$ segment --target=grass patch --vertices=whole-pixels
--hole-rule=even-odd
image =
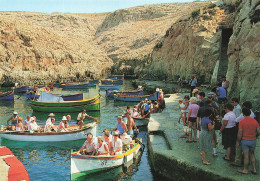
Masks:
[[[200,13],[200,9],[196,10],[194,10],[191,14],[191,15],[193,19],[197,17]]]

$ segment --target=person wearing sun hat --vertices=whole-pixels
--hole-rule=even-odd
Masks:
[[[129,136],[126,132],[122,134],[121,137],[123,145],[123,151],[126,151],[133,147],[133,142],[131,136],[130,138],[130,134]]]
[[[51,112],[48,116],[50,117],[46,120],[46,125],[51,123],[51,119],[55,117],[56,116],[52,113]]]
[[[200,102],[199,89],[193,89],[192,93],[195,95],[193,96],[197,98],[197,102]]]
[[[122,154],[122,148],[123,144],[121,139],[119,137],[119,131],[115,131],[113,135],[113,139],[111,145],[112,146],[112,150],[110,154],[113,155]]]
[[[13,117],[12,115],[7,121],[7,124],[9,129],[10,129],[10,127],[13,132],[16,128],[16,124],[18,123],[19,117],[17,112],[15,110],[13,113]],[[9,121],[11,121],[11,126],[9,125]]]
[[[58,127],[58,132],[69,131],[65,128],[65,124],[67,120],[67,118],[68,117],[64,116],[63,115],[62,120],[59,124]]]

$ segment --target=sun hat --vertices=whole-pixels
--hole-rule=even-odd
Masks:
[[[193,89],[193,92],[191,93],[196,93],[200,91],[197,89]]]
[[[51,113],[47,116],[56,116],[52,113]]]
[[[14,110],[13,114],[17,115],[19,114],[15,111]]]
[[[34,116],[31,117],[35,120],[36,120],[36,117]]]
[[[119,131],[115,131],[113,135],[116,136],[120,135],[119,134]]]
[[[62,120],[67,120],[66,116],[64,116],[63,115]]]

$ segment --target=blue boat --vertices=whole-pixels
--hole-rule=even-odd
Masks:
[[[7,92],[0,92],[0,100],[14,100],[14,91],[9,91]]]
[[[110,79],[102,79],[101,82],[103,84],[122,84],[124,79],[114,79],[116,80]]]
[[[79,84],[75,85],[65,84],[61,84],[62,89],[63,88],[70,89],[78,89],[91,87],[95,87],[97,85],[93,84]]]
[[[26,93],[29,88],[28,86],[24,86],[22,87],[16,87],[14,90],[15,93]]]
[[[112,75],[108,77],[111,79],[124,79],[124,75]]]
[[[102,89],[110,89],[119,90],[120,89],[120,85],[100,85],[99,88]]]
[[[142,89],[143,90],[128,91],[121,91],[123,92],[116,91],[112,91],[106,90],[106,96],[109,97],[113,97],[114,95],[114,94],[129,95],[143,95],[144,94],[144,90]]]
[[[62,97],[64,101],[72,101],[83,100],[83,93],[78,93],[80,94],[71,94],[71,95],[69,94],[67,95],[53,94],[54,95]],[[28,99],[33,100],[35,97],[35,93],[25,93],[25,95]],[[40,95],[36,95],[36,99],[38,99]]]
[[[91,80],[87,83],[92,84],[98,84],[99,82],[99,80]]]
[[[114,94],[114,100],[117,101],[132,102],[139,102],[143,100],[158,100],[159,92],[157,92],[151,95],[126,95]]]
[[[123,84],[124,79],[115,79],[117,80],[113,80],[113,84]]]

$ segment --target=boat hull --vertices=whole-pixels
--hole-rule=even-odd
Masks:
[[[24,87],[15,88],[14,91],[16,93],[26,93],[29,88],[28,86],[22,86]]]
[[[67,89],[78,89],[91,87],[95,87],[97,85],[93,84],[74,84],[76,85],[72,84],[62,84],[61,87]]]
[[[0,95],[0,100],[14,100],[14,93],[15,92],[12,91],[8,92],[2,93],[1,97]],[[4,95],[3,96],[3,94],[4,94]]]
[[[107,89],[106,94],[106,96],[109,97],[114,97],[114,94],[127,95],[143,95],[144,93],[144,91],[143,90],[139,91],[132,91],[118,92],[108,91]]]
[[[139,102],[146,99],[149,100],[158,100],[158,93],[155,93],[151,95],[120,95],[120,94],[118,95],[114,94],[114,100],[117,101],[132,102]]]
[[[81,130],[68,133],[69,132],[42,133],[34,133],[30,134],[28,131],[26,134],[22,133],[10,133],[6,132],[1,135],[1,139],[2,138],[15,141],[21,141],[40,142],[53,142],[70,141],[84,139],[86,138],[86,133],[92,132],[91,133],[94,135],[96,135],[96,124],[95,122],[93,123],[89,123],[88,126],[90,127]]]
[[[62,97],[64,101],[70,101],[83,100],[83,93],[79,93],[81,94],[67,95],[56,95],[61,97]],[[35,98],[35,94],[29,93],[30,94],[25,93],[26,98],[30,99],[31,100]],[[36,98],[39,98],[40,95],[36,95]],[[55,95],[57,94],[53,94]]]
[[[120,155],[108,156],[95,156],[77,155],[76,153],[72,153],[71,156],[71,178],[72,180],[82,176],[85,175],[101,171],[107,169],[120,166],[129,162],[134,159],[137,155],[141,148],[141,144],[135,144],[135,145],[132,149],[127,152]]]
[[[120,88],[120,86],[119,85],[115,86],[102,86],[104,85],[101,86],[100,84],[99,88],[102,89],[108,89],[119,90]]]

